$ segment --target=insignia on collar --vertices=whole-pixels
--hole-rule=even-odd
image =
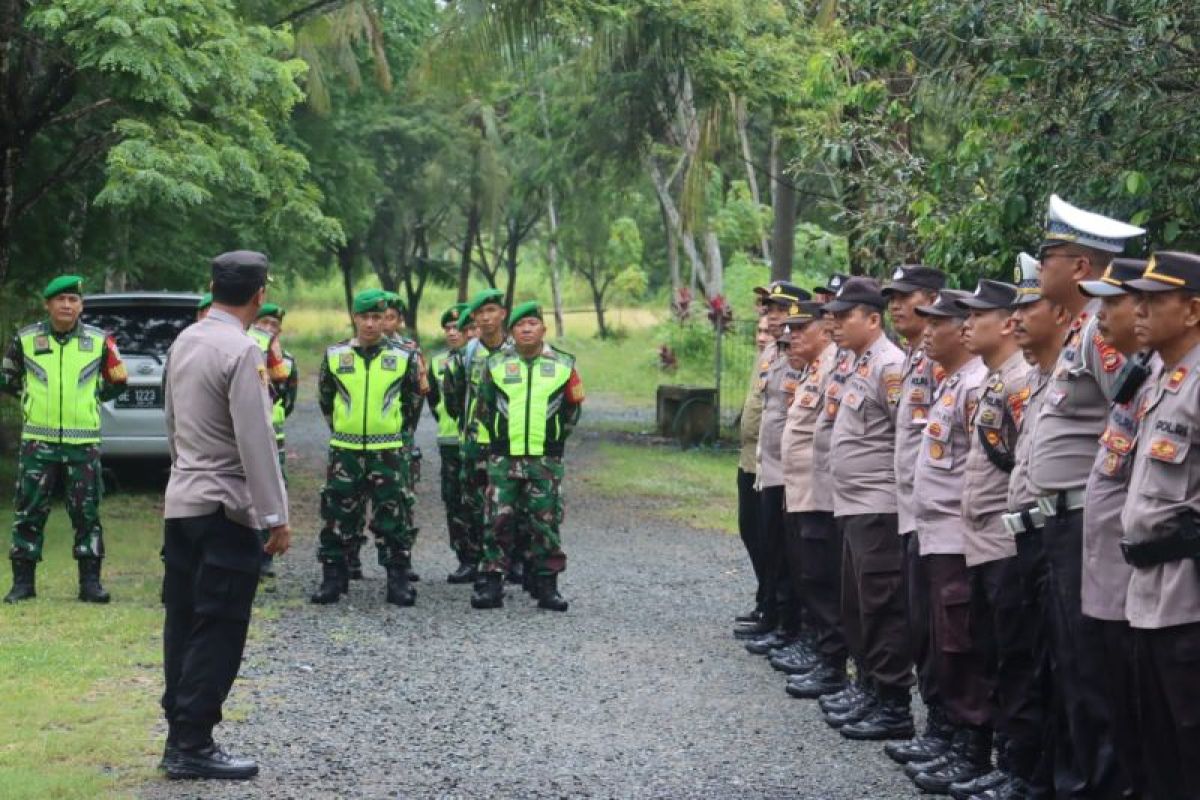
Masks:
[[[1167,382],[1165,387],[1168,391],[1175,392],[1179,389],[1183,381],[1186,377],[1188,373],[1188,368],[1179,365],[1171,374]]]

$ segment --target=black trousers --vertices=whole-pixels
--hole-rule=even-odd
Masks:
[[[738,519],[739,534],[749,557],[756,581],[756,603],[760,611],[764,609],[760,522],[759,522],[761,501],[758,491],[754,489],[756,474],[739,469],[737,475]]]
[[[202,747],[211,742],[212,729],[222,718],[221,709],[240,667],[257,584],[261,547],[256,531],[232,522],[220,511],[203,517],[169,519],[165,522],[163,555],[165,563],[163,590],[165,617],[163,633],[165,684],[162,705],[170,728],[169,741],[184,748]]]
[[[971,618],[971,578],[964,556],[955,554],[930,554],[922,557],[929,584],[929,628],[931,656],[944,710],[952,723],[962,726],[982,727],[990,725],[994,715],[991,700],[994,684],[988,668],[986,638]]]
[[[763,488],[759,493],[761,501],[760,518],[762,569],[761,583],[765,618],[790,632],[798,632],[800,621],[796,605],[791,596],[786,556],[785,490],[783,485]]]
[[[840,612],[843,544],[841,534],[831,512],[801,512],[794,515],[799,525],[801,573],[800,589],[801,604],[808,613],[816,638],[816,648],[828,662],[836,666],[844,666],[848,653]]]
[[[1040,666],[1038,659],[1045,656],[1044,642],[1040,641],[1039,605],[1027,597],[1019,557],[1010,557],[970,567],[973,581],[972,617],[978,624],[979,640],[986,650],[986,656],[995,685],[993,728],[1006,739],[1005,756],[1012,772],[1027,780],[1034,779],[1045,745],[1046,693],[1038,683],[1049,676]]]
[[[1135,797],[1144,797],[1148,789],[1147,777],[1144,766],[1143,746],[1146,741],[1138,730],[1133,633],[1127,621],[1097,620],[1104,650],[1103,658],[1106,680],[1106,692],[1112,721],[1117,758],[1133,789]],[[1200,652],[1192,666],[1200,668]],[[1200,674],[1192,673],[1189,680],[1200,680]]]
[[[1061,512],[1047,519],[1043,538],[1048,568],[1048,625],[1054,690],[1053,715],[1056,740],[1055,775],[1056,796],[1061,798],[1084,797],[1094,800],[1122,797],[1128,783],[1117,759],[1107,698],[1103,634],[1098,621],[1084,617],[1081,605],[1082,542],[1082,510]]]
[[[1028,631],[1034,651],[1035,676],[1028,702],[1037,707],[1043,720],[1042,747],[1030,774],[1026,777],[1033,789],[1032,796],[1038,800],[1054,797],[1054,767],[1056,756],[1057,742],[1053,726],[1049,724],[1053,698],[1053,682],[1049,641],[1046,627],[1049,585],[1049,572],[1044,545],[1044,530],[1020,533],[1015,537],[1018,567],[1023,595],[1022,620]]]
[[[1200,797],[1200,659],[1200,622],[1160,629],[1133,629],[1132,637],[1137,697],[1138,735],[1142,742],[1150,797],[1154,800],[1195,800]]]
[[[918,691],[927,708],[941,710],[942,700],[936,678],[929,622],[930,618],[929,581],[925,571],[925,565],[920,556],[919,540],[915,530],[902,534],[903,543],[904,577],[907,619],[909,634],[916,670]]]
[[[907,699],[913,680],[911,651],[903,586],[903,542],[899,536],[897,514],[850,515],[836,518],[843,536],[842,618],[849,649],[860,669],[886,699],[898,701]]]

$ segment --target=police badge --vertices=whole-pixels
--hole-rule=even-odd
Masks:
[[[381,360],[381,368],[386,371],[395,371],[397,368],[397,357],[394,355],[384,355]]]
[[[92,352],[94,348],[94,339],[89,336],[84,336],[79,338],[78,342],[79,350],[82,352]]]

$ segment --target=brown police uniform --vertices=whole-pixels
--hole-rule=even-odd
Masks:
[[[760,551],[759,512],[761,501],[756,486],[757,450],[763,403],[762,394],[759,388],[759,380],[771,362],[770,351],[774,350],[773,344],[758,355],[750,374],[749,385],[740,416],[740,438],[741,442],[737,477],[738,499],[738,523],[739,533],[754,572],[756,587],[756,603],[760,610],[762,606],[762,559]]]

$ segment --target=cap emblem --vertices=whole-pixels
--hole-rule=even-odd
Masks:
[[[901,280],[905,277],[905,273],[903,267],[897,267],[894,272],[892,276],[893,280]]]

